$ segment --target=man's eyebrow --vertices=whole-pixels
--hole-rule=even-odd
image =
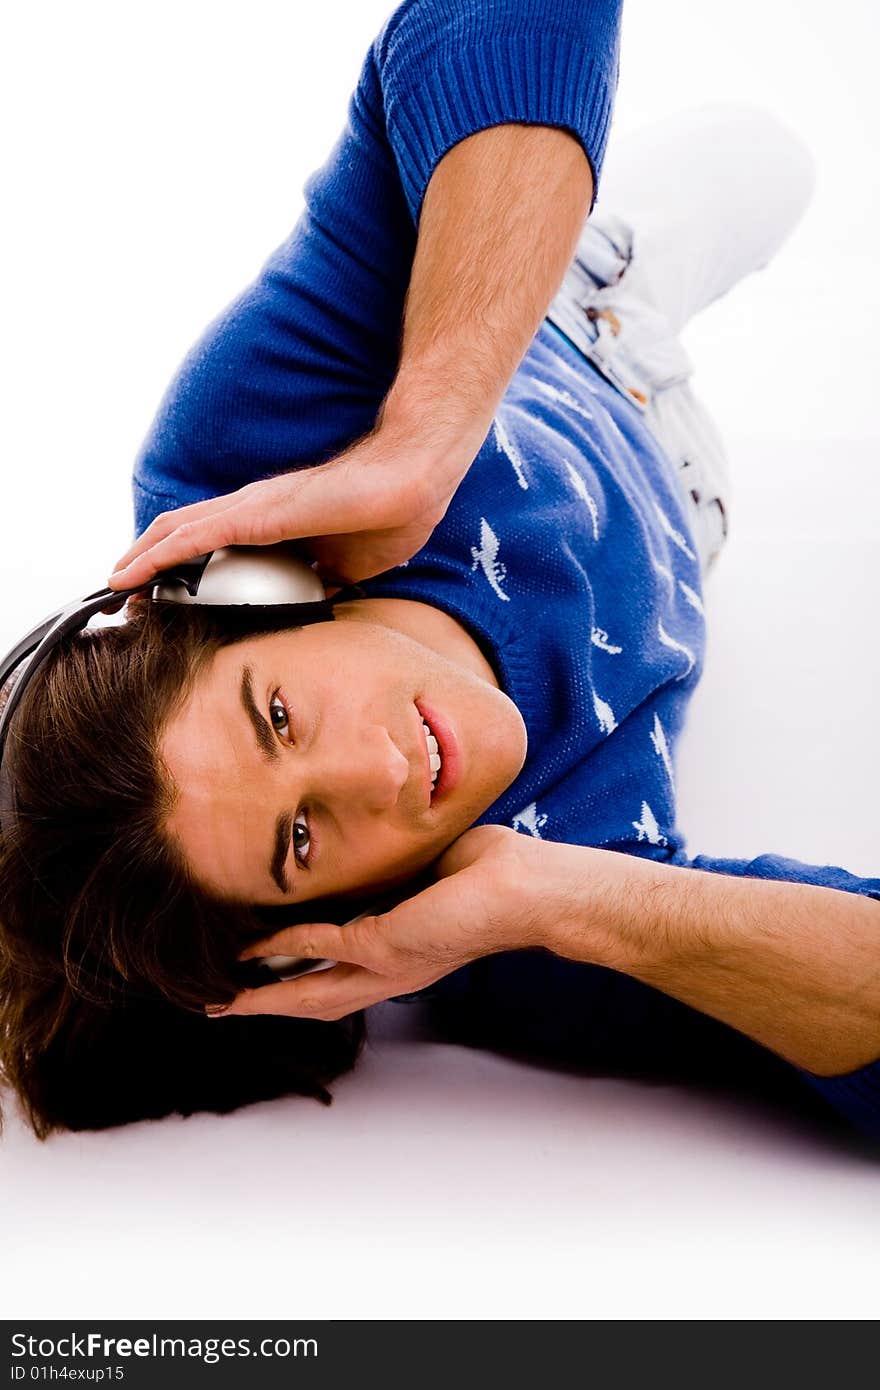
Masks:
[[[252,669],[245,664],[241,674],[240,691],[241,704],[253,728],[259,750],[267,760],[275,760],[281,755],[270,726],[257,707],[253,691]],[[291,889],[285,870],[290,847],[293,818],[291,812],[282,812],[276,823],[273,847],[269,863],[270,876],[284,894],[289,896]]]
[[[293,816],[288,812],[282,812],[276,823],[273,851],[269,866],[270,875],[285,895],[291,893],[290,884],[285,871],[285,866],[290,848]]]
[[[242,669],[240,688],[240,697],[242,706],[253,728],[259,749],[267,760],[276,760],[281,754],[269,724],[257,707],[253,694],[252,669],[246,665]]]

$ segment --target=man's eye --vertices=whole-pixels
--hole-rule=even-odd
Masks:
[[[277,694],[272,697],[269,704],[270,718],[273,729],[285,738],[289,736],[289,716],[287,708],[281,696]]]
[[[304,812],[300,812],[293,823],[291,836],[296,859],[301,866],[307,867],[310,855],[311,845],[311,836],[307,818]]]

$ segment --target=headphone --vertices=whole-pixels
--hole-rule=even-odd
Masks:
[[[0,691],[18,667],[22,666],[0,715],[0,836],[16,814],[17,804],[11,777],[3,765],[3,754],[11,720],[26,691],[51,653],[67,636],[84,628],[98,612],[118,612],[130,596],[151,591],[151,601],[210,606],[215,609],[285,609],[292,628],[334,619],[333,605],[357,590],[356,586],[341,591],[328,600],[320,579],[304,559],[285,543],[267,546],[241,546],[218,549],[161,572],[142,585],[127,590],[100,589],[57,610],[34,627],[0,661]],[[243,983],[259,985],[333,967],[335,961],[274,956],[239,964]]]

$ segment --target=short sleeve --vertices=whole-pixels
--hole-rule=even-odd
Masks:
[[[408,0],[391,15],[366,56],[341,135],[323,166],[306,181],[304,211],[290,235],[263,266],[256,279],[207,327],[169,384],[135,464],[133,486],[137,535],[162,511],[232,491],[258,479],[328,460],[370,429],[397,370],[403,309],[416,243],[416,226],[424,193],[436,163],[456,142],[484,128],[509,121],[565,126],[580,139],[592,164],[596,184],[604,153],[616,80],[620,0]]]
[[[595,197],[605,153],[618,74],[621,0],[475,0],[408,0],[393,14],[374,43],[373,53],[384,98],[386,129],[413,220],[417,224],[424,194],[436,164],[453,145],[482,129],[506,122],[553,125],[567,129],[580,140],[592,167]]]

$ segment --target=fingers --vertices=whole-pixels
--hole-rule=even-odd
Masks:
[[[359,967],[340,963],[328,970],[286,981],[240,992],[228,1007],[208,1011],[208,1018],[264,1014],[293,1017],[306,1017],[329,1021],[334,1021],[389,996],[393,991],[369,972]]]
[[[114,575],[126,568],[136,558],[185,523],[203,518],[234,505],[240,496],[240,491],[191,504],[160,514],[131,545],[125,553],[118,559],[113,567]]]
[[[330,465],[324,465],[322,470],[309,469],[246,484],[234,492],[159,514],[118,560],[108,580],[111,588],[133,587],[146,582],[162,569],[226,545],[270,544],[275,541],[298,539],[322,530],[314,525],[315,518],[323,516],[337,489],[328,494],[326,484],[318,487],[318,505],[302,511],[302,525],[290,515],[290,502],[310,492],[316,471],[325,472]]]
[[[355,931],[357,923],[344,927],[328,923],[303,923],[283,929],[246,947],[239,955],[240,960],[277,955],[309,959],[328,959],[365,966],[366,962],[363,946],[363,934]]]
[[[378,918],[370,915],[341,927],[335,924],[301,924],[284,929],[247,947],[238,958],[247,959],[278,955],[309,959],[329,959],[337,962],[332,968],[306,974],[290,980],[242,991],[224,1011],[210,1016],[224,1016],[228,1014],[271,1013],[328,1020],[336,1019],[392,996],[408,986],[389,983],[397,977],[393,970],[387,970],[391,955],[380,939]]]
[[[108,584],[114,588],[131,588],[147,582],[157,573],[178,563],[225,546],[267,544],[285,538],[274,529],[265,511],[256,508],[249,502],[240,502],[223,507],[180,524],[167,535],[151,544],[127,564],[109,577]]]
[[[371,436],[359,446],[333,460],[247,484],[234,493],[192,504],[160,515],[120,558],[108,580],[109,587],[119,589],[148,583],[156,572],[226,545],[260,545],[309,537],[363,535],[409,528],[424,511],[424,484],[399,459],[383,457],[382,450]],[[343,544],[337,561],[324,576],[329,584],[364,577],[366,572],[349,575],[350,564],[344,560],[349,548]],[[417,552],[430,530],[423,527],[403,556],[397,543],[391,565]],[[383,555],[377,567],[370,570],[373,574],[390,567]]]

